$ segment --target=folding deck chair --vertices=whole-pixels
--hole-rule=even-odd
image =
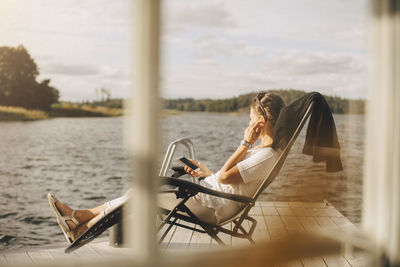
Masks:
[[[175,175],[172,177],[163,176],[168,168],[173,155],[167,153],[168,164],[163,164],[160,173],[160,178],[163,185],[160,189],[159,193],[174,193],[179,200],[177,205],[170,209],[164,208],[160,208],[160,213],[162,220],[158,228],[159,232],[165,225],[169,225],[159,240],[160,244],[174,225],[202,233],[206,233],[223,246],[224,242],[218,237],[218,233],[222,232],[237,237],[247,239],[253,244],[256,242],[251,238],[257,223],[255,219],[249,216],[249,212],[254,205],[261,193],[272,183],[279,173],[293,144],[301,131],[312,111],[313,102],[311,103],[301,121],[286,146],[281,152],[274,165],[253,196],[249,197],[227,193],[210,189],[199,184],[197,178],[190,181],[178,177],[183,173],[181,168],[175,169]],[[219,222],[213,223],[207,220],[201,219],[194,214],[186,204],[189,200],[198,193],[201,193],[238,202],[241,204],[241,208],[235,213]],[[66,249],[64,253],[69,253],[79,248],[93,240],[108,228],[121,221],[122,216],[123,204],[103,218],[85,232]],[[182,143],[189,149],[190,158],[195,158],[192,143],[189,139],[180,139],[186,141]],[[178,220],[198,225],[203,229],[198,229],[178,222]],[[252,223],[250,228],[247,232],[241,224],[246,220]],[[222,226],[232,222],[234,226],[232,230],[227,229]]]
[[[170,224],[161,237],[159,242],[162,242],[165,237],[174,225],[202,233],[206,233],[221,245],[225,244],[218,236],[219,231],[236,237],[248,239],[253,244],[256,242],[251,238],[257,223],[255,219],[249,216],[249,212],[254,205],[261,193],[272,183],[279,173],[293,144],[301,131],[312,111],[313,102],[311,103],[301,121],[286,146],[281,152],[274,165],[253,196],[249,197],[216,191],[189,181],[174,177],[161,177],[162,183],[172,186],[176,189],[166,190],[163,192],[174,192],[180,201],[174,208],[170,209],[161,208],[160,211],[165,217],[162,221],[158,230],[161,230],[166,224]],[[216,223],[210,223],[197,217],[185,204],[187,201],[198,193],[201,193],[238,202],[241,204],[241,208],[234,214],[225,218],[221,221]],[[252,223],[250,228],[247,232],[241,224],[246,220]],[[193,224],[198,225],[203,229],[199,229],[177,222],[179,220]],[[227,229],[222,226],[232,222],[234,226],[232,230]]]

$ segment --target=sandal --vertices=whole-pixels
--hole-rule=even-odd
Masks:
[[[58,223],[68,243],[73,243],[74,239],[75,241],[75,236],[73,231],[72,231],[67,223],[67,221],[71,221],[76,224],[77,227],[79,224],[78,220],[75,217],[75,210],[73,210],[71,215],[65,216],[62,215],[58,209],[56,205],[56,203],[58,200],[52,193],[48,193],[47,197],[51,208],[56,217]]]

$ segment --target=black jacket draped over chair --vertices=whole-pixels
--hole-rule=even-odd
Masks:
[[[313,106],[311,115],[307,129],[305,142],[302,153],[313,156],[313,161],[316,162],[326,161],[326,170],[329,172],[334,172],[343,170],[342,164],[340,158],[340,146],[338,140],[335,123],[330,109],[325,99],[320,93],[314,92],[305,95],[282,109],[274,129],[274,142],[272,146],[275,149],[281,148],[282,149],[286,146],[304,115],[309,105],[313,102]]]

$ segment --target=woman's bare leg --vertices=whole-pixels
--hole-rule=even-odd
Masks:
[[[102,218],[100,217],[95,217],[81,224],[74,230],[74,234],[76,238],[82,235],[85,231],[91,227]]]

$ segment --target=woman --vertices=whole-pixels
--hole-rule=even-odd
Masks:
[[[252,197],[274,164],[279,152],[272,149],[274,127],[284,103],[278,95],[270,93],[258,93],[250,107],[250,122],[244,133],[244,138],[237,149],[218,172],[214,173],[203,164],[192,160],[199,168],[196,172],[185,165],[185,171],[194,177],[206,177],[200,184],[215,190]],[[84,210],[74,210],[57,199],[50,192],[48,196],[49,202],[65,235],[68,242],[73,241],[111,210],[127,200],[130,191],[122,197],[108,202],[95,208]],[[220,222],[236,212],[240,207],[237,202],[215,197],[205,194],[199,193],[184,204],[198,217],[211,223]],[[173,207],[178,203],[174,194],[160,194],[159,201],[160,207],[169,208]],[[254,148],[250,147],[260,138],[260,144]]]

